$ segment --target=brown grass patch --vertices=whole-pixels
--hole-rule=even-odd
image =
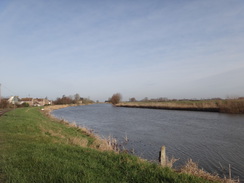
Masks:
[[[128,102],[124,103],[120,103],[115,106],[120,107],[133,107],[144,108],[163,109],[182,110],[187,110],[206,111],[218,111],[219,109],[216,103],[214,102],[197,103],[191,102],[180,102],[182,103],[176,102],[150,102],[146,103],[140,102]]]
[[[85,147],[87,147],[88,143],[88,140],[84,138],[74,137],[67,139],[69,140],[69,144],[80,146]]]
[[[68,144],[76,145],[78,146],[87,147],[88,143],[88,139],[80,137],[66,137],[66,136],[62,134],[61,130],[55,131],[48,129],[46,129],[41,126],[40,127],[40,128],[44,135],[47,135],[52,137],[56,137],[59,139],[54,139],[52,140],[56,143],[60,142],[60,140],[65,140],[64,142]],[[72,123],[71,126],[72,127],[73,127]]]
[[[128,102],[120,103],[115,106],[120,107],[129,107],[144,108],[163,109],[180,110],[199,111],[220,112],[225,113],[240,114],[244,114],[244,99],[230,99],[222,100],[218,99],[220,100],[211,100],[191,101],[176,101],[156,102]]]
[[[219,107],[220,107],[220,112],[226,113],[237,114],[244,114],[244,99],[230,99],[226,100],[227,101],[221,103]]]
[[[43,128],[41,125],[40,128],[43,133],[43,134],[51,136],[56,137],[63,139],[65,139],[65,136],[61,134],[61,131],[56,132],[52,130]]]
[[[237,183],[240,181],[238,180],[233,180],[225,178],[224,179],[220,178],[217,174],[215,175],[211,174],[207,172],[202,169],[199,168],[197,163],[193,162],[191,158],[180,170],[181,173],[184,173],[193,175],[199,177],[201,177],[208,180],[212,181],[216,181],[224,183]]]
[[[71,123],[65,120],[60,120],[51,115],[51,111],[67,107],[69,107],[72,105],[55,105],[53,106],[45,106],[44,109],[44,114],[50,118],[51,118],[58,122],[66,125],[71,128],[76,128],[78,129],[85,134],[93,138],[94,140],[92,144],[89,147],[102,151],[113,151],[118,152],[118,145],[116,139],[111,137],[105,138],[103,138],[93,133],[93,131],[88,129],[88,128],[80,126],[78,126],[75,122]],[[87,147],[88,145],[88,140],[84,138],[73,137],[69,137],[68,140],[68,142],[74,145],[79,145],[83,147]],[[50,135],[58,137],[58,133],[50,132],[47,130],[42,130],[45,132],[50,133]],[[66,138],[65,136],[62,137]]]
[[[101,151],[110,151],[119,152],[117,141],[115,138],[109,137],[107,139],[93,134],[95,139],[94,143],[90,146],[93,148],[97,149]]]
[[[166,157],[166,167],[173,168],[174,163],[180,159],[177,159],[173,157],[170,158]]]

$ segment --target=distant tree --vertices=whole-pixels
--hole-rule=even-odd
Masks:
[[[74,95],[74,97],[75,103],[79,103],[80,99],[81,99],[79,94],[78,93]]]
[[[10,106],[9,102],[5,99],[2,99],[0,104],[0,108],[9,108]]]
[[[21,107],[29,107],[29,103],[24,102],[24,103],[19,106]]]
[[[147,102],[148,101],[148,97],[145,97],[145,98],[140,101]]]
[[[94,101],[88,98],[82,98],[82,103],[85,104],[90,104],[94,103]]]
[[[122,97],[123,96],[119,93],[115,93],[117,94],[113,94],[113,96],[112,96],[110,101],[113,105],[117,104],[121,101]]]
[[[111,103],[111,97],[109,97],[108,100],[104,101],[107,102]]]
[[[63,94],[62,98],[57,98],[54,102],[54,104],[60,105],[61,104],[74,104],[75,103],[73,99],[69,97],[67,97],[64,95]]]
[[[136,99],[133,97],[128,100],[131,102],[136,102]]]

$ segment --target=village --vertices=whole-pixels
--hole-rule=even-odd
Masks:
[[[52,105],[52,100],[48,100],[47,98],[29,98],[31,97],[25,98],[20,98],[17,96],[12,96],[8,98],[3,98],[2,100],[2,104],[8,105],[23,106],[27,107],[32,106],[39,106]]]

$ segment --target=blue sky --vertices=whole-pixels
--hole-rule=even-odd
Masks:
[[[137,99],[166,97],[171,98],[196,98],[229,97],[244,96],[244,0],[175,0],[171,1],[167,0],[126,0],[120,1],[106,0],[102,1],[62,0],[47,1],[43,0],[0,0],[0,80],[3,96],[17,95],[21,97],[47,97],[51,99],[65,95],[73,95],[78,93],[83,97],[89,97],[94,100],[105,100],[116,92],[120,92],[126,101],[132,96]]]

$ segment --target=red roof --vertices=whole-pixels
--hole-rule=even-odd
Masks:
[[[21,101],[32,101],[34,99],[32,98],[22,98]]]

